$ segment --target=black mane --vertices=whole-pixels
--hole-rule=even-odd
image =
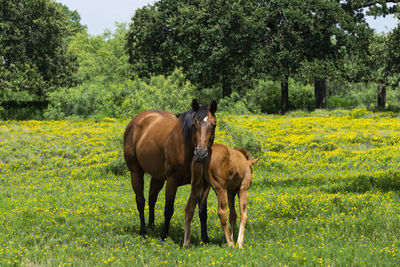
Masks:
[[[176,115],[176,117],[181,119],[181,126],[183,135],[186,141],[191,141],[192,135],[192,123],[194,119],[195,115],[196,116],[198,121],[202,121],[207,115],[209,110],[207,106],[201,106],[198,111],[196,114],[196,112],[192,110],[179,114]]]

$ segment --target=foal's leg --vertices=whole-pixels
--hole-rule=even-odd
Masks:
[[[138,165],[135,165],[133,169],[132,167],[131,174],[131,179],[132,187],[134,191],[136,196],[136,200],[137,208],[139,212],[140,222],[140,232],[141,236],[146,234],[146,230],[144,214],[145,201],[144,194],[144,183],[143,178],[144,172],[142,168]]]
[[[241,188],[240,193],[239,191],[239,196],[240,216],[240,225],[238,239],[237,243],[238,241],[239,248],[243,248],[243,243],[245,227],[247,219],[247,210],[248,192],[248,188]]]
[[[209,241],[208,235],[207,232],[207,200],[210,188],[211,187],[207,185],[207,188],[206,188],[201,201],[200,201],[198,205],[199,209],[199,215],[201,226],[201,239],[203,242],[204,243],[208,243]]]
[[[163,188],[164,184],[164,180],[160,179],[156,179],[153,177],[152,177],[150,182],[149,199],[148,206],[149,204],[149,217],[148,228],[153,229],[154,229],[154,212],[155,204],[157,200],[158,195],[161,189]]]
[[[176,181],[177,180],[172,177],[167,177],[166,188],[165,201],[164,218],[165,218],[162,232],[161,237],[164,241],[166,237],[167,237],[170,223],[170,221],[174,212],[174,202],[178,185],[177,185]]]
[[[186,247],[190,247],[191,243],[190,238],[191,227],[191,223],[194,213],[194,211],[199,202],[201,202],[202,198],[203,197],[207,186],[203,178],[203,164],[192,161],[191,172],[191,190],[190,194],[189,199],[185,208],[185,211],[184,244],[182,244]],[[206,163],[206,169],[209,169],[209,162]]]
[[[234,233],[237,216],[235,209],[235,197],[236,193],[228,190],[227,193],[228,197],[229,209],[230,213],[229,215],[229,219],[231,230],[231,236],[232,242],[234,239]]]
[[[234,246],[233,241],[229,232],[227,221],[228,218],[226,209],[227,207],[228,202],[226,192],[225,190],[217,188],[215,191],[217,195],[218,201],[218,213],[221,223],[226,239],[227,242],[229,246]]]
[[[192,184],[191,188],[191,192],[189,198],[189,199],[185,208],[185,223],[184,244],[182,244],[186,247],[190,247],[191,245],[190,237],[191,229],[191,223],[194,213],[196,206],[200,201],[201,203],[202,195],[204,195],[204,192],[201,188],[200,190],[196,188]]]

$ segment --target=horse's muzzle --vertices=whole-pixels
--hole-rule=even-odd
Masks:
[[[208,155],[208,149],[196,148],[194,152],[194,157],[197,162],[202,162]]]

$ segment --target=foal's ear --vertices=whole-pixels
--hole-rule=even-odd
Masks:
[[[217,110],[217,103],[214,99],[210,106],[210,112],[214,115]]]
[[[193,111],[197,112],[199,108],[199,104],[197,100],[198,99],[193,99],[192,103],[192,107]]]
[[[257,158],[250,160],[251,167],[252,166],[254,165],[257,164],[260,159],[261,158]]]

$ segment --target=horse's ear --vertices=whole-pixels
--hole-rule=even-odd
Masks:
[[[199,108],[199,104],[196,99],[193,99],[192,103],[192,107],[193,111],[197,112]]]
[[[210,106],[210,112],[214,115],[217,110],[217,103],[214,99]]]
[[[255,165],[256,164],[257,164],[260,159],[261,158],[257,158],[250,160],[251,166]]]

